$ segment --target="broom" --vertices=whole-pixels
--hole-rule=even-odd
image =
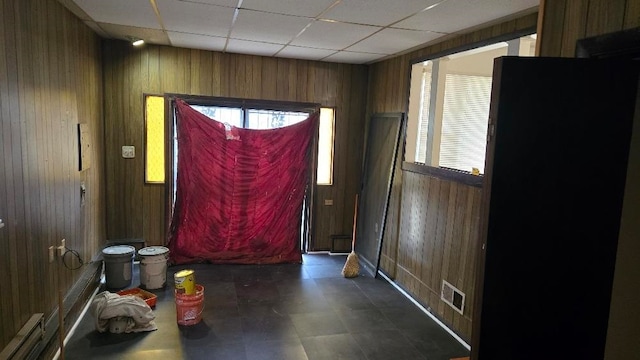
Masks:
[[[358,204],[358,196],[356,193],[355,201],[354,218],[353,222],[352,245],[352,249],[350,253],[347,257],[346,262],[342,270],[342,275],[346,278],[358,277],[359,271],[359,266],[358,257],[355,251],[356,225]]]

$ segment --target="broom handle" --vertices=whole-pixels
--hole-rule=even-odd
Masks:
[[[356,230],[357,217],[358,205],[358,194],[356,194],[355,199],[355,203],[354,216],[353,223],[352,242],[352,250],[353,252],[355,248]]]

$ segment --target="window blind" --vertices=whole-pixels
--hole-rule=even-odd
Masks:
[[[486,140],[492,77],[454,74],[446,74],[441,139],[439,165],[445,167],[471,172],[474,167],[479,169],[484,174],[484,167],[486,148]]]

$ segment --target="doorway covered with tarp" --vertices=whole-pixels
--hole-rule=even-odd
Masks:
[[[319,114],[314,112],[305,120],[293,125],[275,129],[259,130],[241,128],[213,120],[195,110],[183,100],[175,99],[176,129],[178,149],[175,187],[176,197],[169,232],[169,249],[172,263],[177,264],[200,262],[249,264],[264,263],[298,263],[302,261],[300,245],[301,217],[305,195],[311,183],[310,170],[314,135],[317,131]]]

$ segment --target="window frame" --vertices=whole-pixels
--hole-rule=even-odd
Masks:
[[[416,64],[428,61],[433,61],[443,57],[502,42],[506,42],[526,36],[536,34],[537,29],[534,27],[529,27],[514,32],[467,44],[455,47],[410,59],[407,74],[407,93],[405,105],[405,111],[409,115],[411,91],[411,81],[413,66]],[[472,186],[481,187],[482,185],[483,174],[477,175],[473,175],[466,171],[418,163],[414,161],[408,161],[403,159],[403,170],[434,176],[438,178],[467,184]],[[416,143],[417,149],[417,139],[410,140]],[[405,138],[405,147],[409,140]],[[406,154],[406,148],[402,151]],[[408,132],[405,137],[409,136]]]

